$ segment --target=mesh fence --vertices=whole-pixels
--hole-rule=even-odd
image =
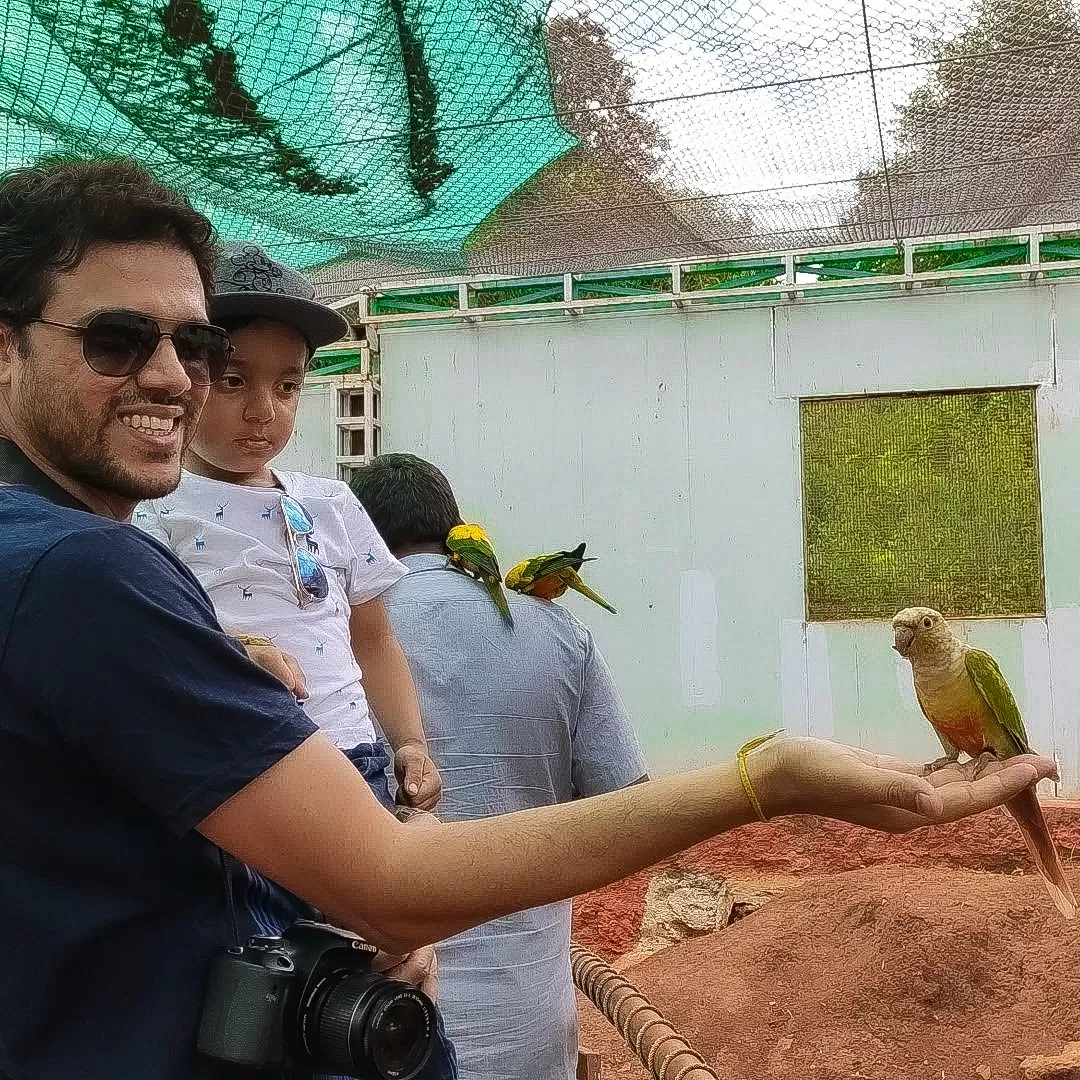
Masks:
[[[507,275],[620,266],[662,259],[1072,222],[1080,217],[1078,107],[1080,12],[1067,0],[585,0],[309,0],[7,0],[0,22],[0,125],[8,165],[51,151],[133,153],[208,209],[226,234],[258,238],[295,265],[314,267],[326,295],[346,295],[367,281],[462,269]]]

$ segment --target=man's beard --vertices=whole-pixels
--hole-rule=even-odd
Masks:
[[[25,398],[23,426],[38,452],[62,475],[100,492],[136,501],[165,497],[179,485],[181,462],[176,460],[175,473],[163,477],[143,476],[110,453],[107,445],[106,430],[111,423],[116,423],[117,409],[146,405],[169,405],[183,408],[184,450],[192,438],[194,426],[191,401],[155,393],[143,394],[128,388],[111,397],[100,421],[80,409],[77,401],[58,402],[55,394],[43,392],[39,382]]]

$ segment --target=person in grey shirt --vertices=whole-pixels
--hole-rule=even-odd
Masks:
[[[388,454],[355,471],[350,485],[392,552],[409,571],[382,598],[414,676],[431,755],[441,773],[445,789],[438,813],[442,820],[475,819],[604,793],[647,779],[646,764],[617,688],[588,628],[565,608],[549,601],[510,593],[513,629],[505,623],[482,584],[448,566],[445,538],[462,520],[450,483],[435,465],[409,454]],[[448,1035],[457,1049],[460,1080],[573,1080],[578,1060],[576,1006],[570,968],[571,902],[561,902],[498,919],[449,939],[439,947],[439,1000]]]

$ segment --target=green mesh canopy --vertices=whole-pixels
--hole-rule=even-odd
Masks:
[[[539,170],[576,144],[555,119],[542,27],[545,0],[155,0],[5,0],[0,15],[0,137],[5,168],[27,164],[43,154],[134,156],[207,212],[225,237],[258,240],[283,260],[305,268],[348,256],[391,254],[452,261],[473,227]]]

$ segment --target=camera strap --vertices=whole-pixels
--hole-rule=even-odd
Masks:
[[[233,882],[233,867],[235,863],[235,859],[222,849],[218,847],[219,863],[221,868],[232,939],[232,946],[237,947],[241,945],[235,905]]]

